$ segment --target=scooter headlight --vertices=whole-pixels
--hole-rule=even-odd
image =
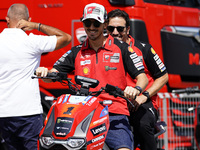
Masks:
[[[41,138],[43,143],[48,146],[51,146],[49,145],[53,144],[54,141],[53,141],[52,137],[46,137],[44,136]]]
[[[80,147],[85,143],[85,140],[82,138],[72,138],[68,140],[68,145],[73,148]]]

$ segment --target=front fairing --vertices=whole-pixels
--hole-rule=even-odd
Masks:
[[[83,144],[77,147],[77,150],[84,146],[88,148],[92,149],[96,147],[103,147],[104,142],[106,137],[109,126],[108,107],[100,104],[98,98],[93,96],[76,96],[68,94],[63,94],[65,95],[60,96],[56,102],[52,106],[46,118],[45,125],[40,134],[40,143],[43,147],[48,148],[52,147],[59,144],[63,145],[67,149],[71,149],[67,142],[71,139],[74,140],[73,138],[82,139]],[[48,136],[52,138],[52,144],[49,146],[44,144],[41,137],[45,137]]]

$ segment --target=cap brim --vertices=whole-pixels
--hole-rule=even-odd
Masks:
[[[81,21],[83,21],[87,19],[94,19],[100,22],[100,23],[104,23],[104,20],[101,20],[99,19],[95,16],[91,16],[83,18],[82,19]]]

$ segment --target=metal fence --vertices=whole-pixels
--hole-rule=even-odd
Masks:
[[[164,134],[164,135],[159,136],[158,141],[158,148],[162,148],[166,150],[197,150],[197,149],[194,138],[194,124],[195,110],[196,106],[200,103],[200,94],[177,94],[177,95],[173,93],[158,93],[158,102],[159,106],[160,118],[161,121],[165,121],[167,124],[167,130]]]

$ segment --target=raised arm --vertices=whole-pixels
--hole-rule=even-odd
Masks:
[[[39,23],[27,21],[22,19],[18,22],[16,27],[24,30],[24,31],[36,29],[49,36],[55,35],[57,38],[57,42],[55,50],[62,48],[68,45],[71,41],[71,36],[68,34],[54,27]]]

